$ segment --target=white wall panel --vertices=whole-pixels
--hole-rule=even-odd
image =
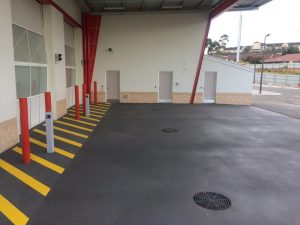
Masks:
[[[33,0],[11,0],[12,10],[12,21],[13,23],[40,34],[43,34],[42,17],[42,7],[37,1]]]
[[[207,21],[207,14],[191,14],[139,15],[123,15],[103,16],[102,20],[93,79],[98,80],[100,86],[105,84],[105,71],[120,71],[120,75],[121,91],[132,91],[157,92],[158,77],[159,71],[173,71],[173,92],[191,92],[200,52],[202,42]],[[113,52],[109,52],[107,48],[112,48]]]
[[[199,86],[200,84],[200,89],[203,85],[204,72],[217,72],[217,87],[216,91],[220,93],[251,93],[252,91],[253,69],[230,62],[225,61],[220,59],[209,56],[204,57],[203,65],[201,70]]]
[[[77,22],[80,24],[81,24],[81,11],[80,9],[73,0],[55,0],[53,1],[57,4],[65,11]]]
[[[13,49],[12,23],[11,6],[11,0],[1,0],[0,15],[1,40],[0,43],[0,95],[0,122],[2,122],[16,117],[17,108],[16,105],[16,86],[15,75]]]

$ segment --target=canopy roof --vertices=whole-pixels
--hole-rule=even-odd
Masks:
[[[95,14],[110,14],[115,13],[119,14],[130,13],[145,13],[150,12],[163,13],[170,12],[177,13],[190,12],[205,11],[209,12],[225,0],[74,0],[83,12],[89,12]],[[271,1],[272,0],[240,0],[230,9],[235,11],[250,10],[256,9],[259,7]]]

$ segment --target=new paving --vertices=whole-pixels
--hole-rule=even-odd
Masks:
[[[58,179],[50,192],[30,219],[29,224],[106,225],[219,225],[300,225],[299,207],[300,203],[300,152],[299,147],[300,141],[299,120],[251,106],[197,105],[113,104],[111,108],[77,154],[68,168]],[[228,210],[208,210],[197,205],[193,200],[195,193],[210,191],[220,193],[230,198],[232,205]],[[167,133],[160,131],[165,128],[174,128],[179,131],[175,133]]]

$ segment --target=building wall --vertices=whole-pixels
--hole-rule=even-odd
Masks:
[[[204,59],[200,75],[200,81],[198,86],[200,85],[201,92],[203,92],[203,88],[205,76],[205,72],[217,72],[216,98],[216,104],[228,104],[249,105],[251,104],[253,72],[253,69],[233,63],[229,62],[213,57],[209,56],[205,56]]]
[[[48,74],[48,90],[52,92],[53,99],[52,102],[52,108],[55,119],[60,117],[65,114],[67,109],[66,100],[66,85],[65,64],[65,60],[64,31],[64,24],[63,15],[52,6],[50,5],[44,5],[44,21],[45,43],[47,52]],[[63,54],[62,61],[55,62],[55,54]]]
[[[0,103],[1,107],[0,114],[0,153],[6,149],[17,143],[18,139],[17,128],[17,112],[16,89],[15,72],[14,65],[13,46],[12,25],[11,4],[11,0],[2,0],[0,10],[0,25],[1,29],[0,54]]]
[[[82,21],[81,18],[81,11],[79,7],[78,7],[74,1],[70,0],[54,0],[54,2],[58,5],[67,13],[77,22],[78,22],[80,25]]]
[[[140,102],[157,102],[158,84],[158,77],[159,71],[173,71],[173,92],[189,95],[193,84],[200,51],[208,16],[207,14],[195,14],[192,13],[188,14],[124,15],[103,16],[101,24],[99,40],[94,72],[94,79],[98,81],[100,88],[99,93],[102,100],[103,94],[106,89],[106,71],[120,71],[120,82],[121,102],[135,101],[136,98]],[[112,47],[113,53],[107,50]]]
[[[43,19],[42,14],[42,7],[38,2],[31,0],[11,0],[12,11],[12,23],[13,23],[22,27],[40,34],[43,34],[43,27],[42,23]]]

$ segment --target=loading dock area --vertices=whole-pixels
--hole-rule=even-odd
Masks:
[[[300,124],[299,120],[250,106],[201,105],[139,104],[114,104],[94,132],[89,140],[67,170],[56,183],[55,187],[44,201],[31,219],[30,224],[84,224],[88,225],[103,224],[183,225],[202,224],[251,225],[255,224],[272,225],[295,225],[300,224],[298,209],[300,198],[298,194],[300,183],[299,179],[300,171],[299,161],[300,157],[298,142],[300,137],[298,130]],[[229,209],[222,211],[215,211],[202,208],[194,203],[193,196],[200,191],[211,191],[221,193],[230,198],[232,205]],[[178,133],[167,133],[160,131],[165,128],[176,128]]]
[[[0,224],[75,225],[194,225],[199,224],[210,225],[300,225],[298,192],[300,188],[299,120],[251,106],[253,70],[240,65],[204,55],[211,20],[228,10],[252,10],[266,4],[269,0],[99,0],[1,0],[0,7],[0,118]]]

